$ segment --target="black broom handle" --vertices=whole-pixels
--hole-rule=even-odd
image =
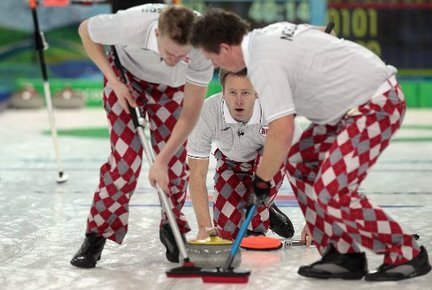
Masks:
[[[335,25],[335,23],[333,22],[329,22],[326,27],[326,28],[324,32],[330,34],[333,29]]]
[[[114,45],[113,44],[110,48],[113,54],[114,58],[114,63],[117,69],[119,70],[122,81],[125,85],[128,85],[128,81],[125,73],[122,66],[116,49]],[[142,126],[139,122],[139,117],[137,114],[136,110],[130,105],[128,101],[127,102],[129,111],[131,114],[132,120],[135,127],[137,128]]]
[[[43,80],[46,81],[48,80],[48,76],[47,71],[46,64],[43,52],[44,48],[44,41],[42,36],[42,32],[40,30],[38,18],[36,10],[37,1],[35,0],[36,1],[31,1],[31,9],[34,26],[35,29],[34,32],[36,47],[36,49],[38,52],[41,68]]]

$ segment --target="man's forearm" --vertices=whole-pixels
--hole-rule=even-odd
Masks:
[[[191,177],[189,191],[198,226],[201,230],[212,226],[212,224],[209,209],[209,202],[207,189],[205,185],[200,181],[194,181]]]
[[[88,29],[88,19],[80,24],[79,29],[79,34],[84,48],[90,59],[94,62],[104,75],[110,83],[114,83],[114,82],[118,81],[116,76],[109,63],[106,57],[105,52],[104,45],[96,43],[91,40]]]
[[[180,116],[166,144],[163,149],[160,153],[156,158],[162,162],[167,164],[171,158],[185,141],[195,126],[199,118],[202,105],[204,100],[207,87],[201,87],[189,84],[186,84],[185,88],[183,106]]]
[[[267,136],[263,154],[261,161],[257,169],[256,174],[265,181],[270,181],[280,168],[282,164],[286,159],[291,146],[294,126],[293,116],[285,116],[270,123]]]
[[[204,230],[208,227],[212,226],[211,218],[209,210],[209,203],[207,187],[206,183],[206,179],[208,168],[209,160],[200,160],[189,158],[188,161],[190,168],[189,191],[198,226],[199,229]]]

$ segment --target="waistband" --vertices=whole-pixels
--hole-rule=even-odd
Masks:
[[[380,96],[389,91],[398,85],[398,83],[396,78],[394,75],[380,85],[373,95],[371,99],[371,100]],[[359,115],[363,115],[362,114],[359,110],[359,106],[354,107],[349,110],[348,110],[345,116],[351,117]]]
[[[383,94],[388,91],[397,86],[398,83],[396,78],[394,75],[380,85],[373,95],[372,98],[374,98]]]

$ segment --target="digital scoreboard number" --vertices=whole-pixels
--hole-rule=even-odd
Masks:
[[[346,1],[328,0],[328,20],[335,22],[335,31],[339,37],[351,40],[363,45],[377,54],[387,63],[389,63],[401,69],[406,69],[412,72],[430,70],[432,66],[432,1],[401,1]]]

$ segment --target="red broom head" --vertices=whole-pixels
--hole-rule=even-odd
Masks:
[[[204,283],[228,283],[233,284],[248,283],[250,274],[251,272],[248,270],[236,270],[230,269],[226,271],[224,271],[219,268],[215,270],[205,270],[201,271],[202,279]]]
[[[184,262],[182,266],[174,268],[171,269],[166,271],[166,273],[167,277],[172,278],[188,278],[201,277],[201,268],[197,267],[191,262]]]

